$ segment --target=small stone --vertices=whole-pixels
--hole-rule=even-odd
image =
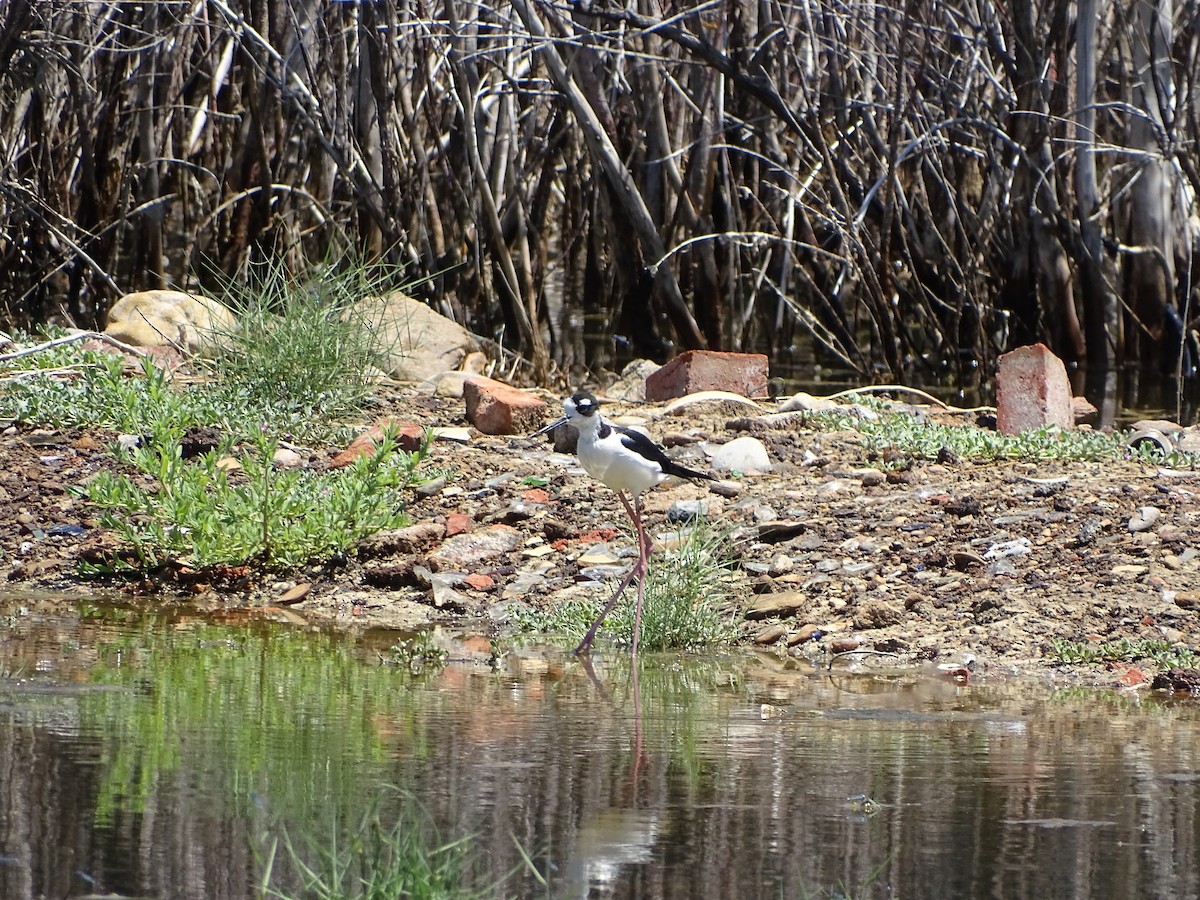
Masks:
[[[800,627],[797,631],[790,635],[787,642],[789,646],[795,646],[809,641],[820,635],[820,630],[815,624],[807,623]]]
[[[361,540],[357,548],[359,558],[366,559],[418,553],[433,546],[445,536],[445,529],[441,524],[425,522],[398,529],[377,533]]]
[[[614,565],[619,562],[619,558],[612,553],[606,543],[599,543],[594,545],[580,555],[577,560],[580,566],[605,566]]]
[[[495,580],[489,576],[481,573],[471,573],[464,578],[462,583],[474,590],[479,591],[485,591],[490,590],[495,587]]]
[[[446,487],[447,481],[445,476],[440,476],[420,483],[415,487],[415,492],[418,496],[425,497],[431,497],[436,495]]]
[[[984,559],[972,551],[953,551],[950,556],[950,560],[953,567],[961,571],[984,565]]]
[[[453,512],[448,514],[445,527],[445,536],[450,537],[471,532],[474,527],[474,520],[471,515],[462,513]]]
[[[746,612],[746,618],[753,620],[766,618],[774,616],[785,616],[793,614],[809,601],[806,593],[795,591],[760,595]]]
[[[847,638],[840,638],[831,642],[830,649],[833,653],[843,653],[858,651],[862,646],[860,639],[852,637]]]
[[[272,458],[272,463],[276,468],[287,469],[291,469],[300,468],[303,464],[303,459],[296,451],[283,447],[279,447],[274,452]]]
[[[757,504],[752,511],[752,517],[755,523],[764,523],[778,520],[778,514],[772,506],[765,504]]]
[[[1148,567],[1144,565],[1128,564],[1121,564],[1113,567],[1111,571],[1113,575],[1125,577],[1137,577],[1143,575],[1148,571]]]
[[[765,628],[753,637],[753,643],[761,645],[766,645],[774,643],[787,634],[787,629],[785,625],[778,623]]]
[[[1200,591],[1194,590],[1185,590],[1176,592],[1174,601],[1177,606],[1183,609],[1196,609],[1200,608]]]
[[[780,554],[772,559],[767,573],[772,577],[778,577],[792,572],[794,568],[794,562],[790,557],[784,554]]]
[[[717,494],[722,497],[731,498],[738,496],[743,489],[742,483],[730,480],[717,480],[709,483],[709,490],[713,493]]]
[[[291,605],[304,601],[311,591],[312,587],[311,583],[303,583],[294,586],[283,593],[275,602],[280,605]]]
[[[1129,521],[1127,526],[1129,531],[1134,533],[1144,531],[1150,529],[1160,517],[1161,513],[1156,507],[1144,506],[1139,509]]]
[[[709,515],[709,503],[704,500],[681,500],[673,502],[667,511],[666,517],[668,522],[674,524],[687,523]]]
[[[751,437],[740,437],[712,449],[710,464],[714,470],[728,472],[739,472],[745,474],[760,474],[771,471],[772,465],[766,447],[759,439]]]
[[[428,558],[428,562],[438,570],[457,569],[468,569],[479,563],[516,550],[522,543],[521,533],[510,526],[497,524],[482,530],[450,537]]]
[[[861,474],[861,482],[864,487],[876,487],[885,483],[886,479],[885,473],[877,469],[869,469]]]
[[[435,606],[439,608],[448,608],[456,610],[465,609],[468,605],[468,599],[453,586],[459,583],[462,579],[454,579],[446,576],[435,574],[431,578],[432,598]]]

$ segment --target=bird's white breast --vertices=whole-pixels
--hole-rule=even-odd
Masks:
[[[666,478],[658,463],[643,457],[621,444],[619,433],[614,430],[606,437],[602,439],[595,435],[581,432],[577,455],[584,469],[592,476],[614,490],[627,491],[636,495],[662,482]]]

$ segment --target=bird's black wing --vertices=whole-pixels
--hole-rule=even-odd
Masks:
[[[621,436],[621,441],[624,446],[644,457],[658,463],[666,474],[682,478],[693,479],[715,480],[714,476],[684,467],[670,459],[661,447],[645,434],[639,431],[621,426],[612,426]]]

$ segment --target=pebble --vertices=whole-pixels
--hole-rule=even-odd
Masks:
[[[1144,565],[1128,564],[1121,564],[1113,567],[1111,571],[1113,575],[1136,577],[1144,574],[1148,571],[1148,567]]]
[[[778,519],[778,515],[775,509],[769,505],[765,504],[759,504],[754,507],[752,514],[754,521],[759,524],[774,521]]]
[[[611,566],[619,563],[619,558],[612,553],[607,543],[598,543],[587,549],[578,557],[577,561],[582,567],[597,566]]]
[[[287,469],[291,469],[300,468],[303,464],[303,459],[296,451],[283,447],[279,447],[274,452],[272,458],[272,463],[276,468]]]
[[[1174,601],[1177,606],[1184,609],[1195,609],[1200,608],[1200,591],[1194,590],[1183,590],[1175,593]]]
[[[886,477],[885,473],[877,469],[870,469],[862,473],[861,478],[861,482],[864,487],[874,487],[882,485],[886,481]]]
[[[745,613],[746,618],[751,620],[766,618],[773,616],[786,616],[794,613],[809,602],[807,594],[803,590],[760,595]]]
[[[439,569],[466,569],[486,560],[499,556],[517,549],[522,544],[522,535],[518,530],[510,526],[500,524],[469,533],[456,535],[449,538],[429,557],[429,562]]]
[[[443,476],[422,482],[416,486],[415,492],[418,496],[425,497],[430,497],[436,495],[446,487],[447,479]]]
[[[667,522],[674,524],[686,523],[709,515],[709,503],[705,500],[680,500],[672,503],[668,509],[666,514]]]
[[[771,471],[772,465],[766,447],[759,439],[751,437],[740,437],[711,449],[710,467],[718,471],[734,471],[746,474],[761,474]]]
[[[1140,508],[1134,516],[1130,518],[1127,526],[1129,531],[1135,533],[1144,531],[1150,529],[1160,517],[1161,513],[1157,508],[1149,506],[1145,506]]]
[[[737,496],[743,491],[743,486],[741,482],[730,480],[718,480],[709,483],[709,491],[723,497],[732,498]]]
[[[799,628],[796,632],[789,636],[788,641],[788,646],[795,646],[820,637],[822,633],[818,627],[811,623],[806,623]]]
[[[527,571],[517,575],[504,584],[502,596],[506,598],[515,597],[524,597],[545,583],[547,577],[540,571]]]
[[[788,556],[784,554],[779,554],[772,559],[767,570],[768,574],[773,577],[778,577],[792,572],[794,568],[794,561]]]
[[[785,625],[777,623],[766,628],[761,631],[753,637],[754,643],[761,645],[766,645],[774,643],[787,634],[787,629]]]

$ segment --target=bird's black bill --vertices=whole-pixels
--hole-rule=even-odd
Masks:
[[[564,424],[568,423],[568,418],[563,416],[531,434],[530,437],[536,437],[547,433]]]

